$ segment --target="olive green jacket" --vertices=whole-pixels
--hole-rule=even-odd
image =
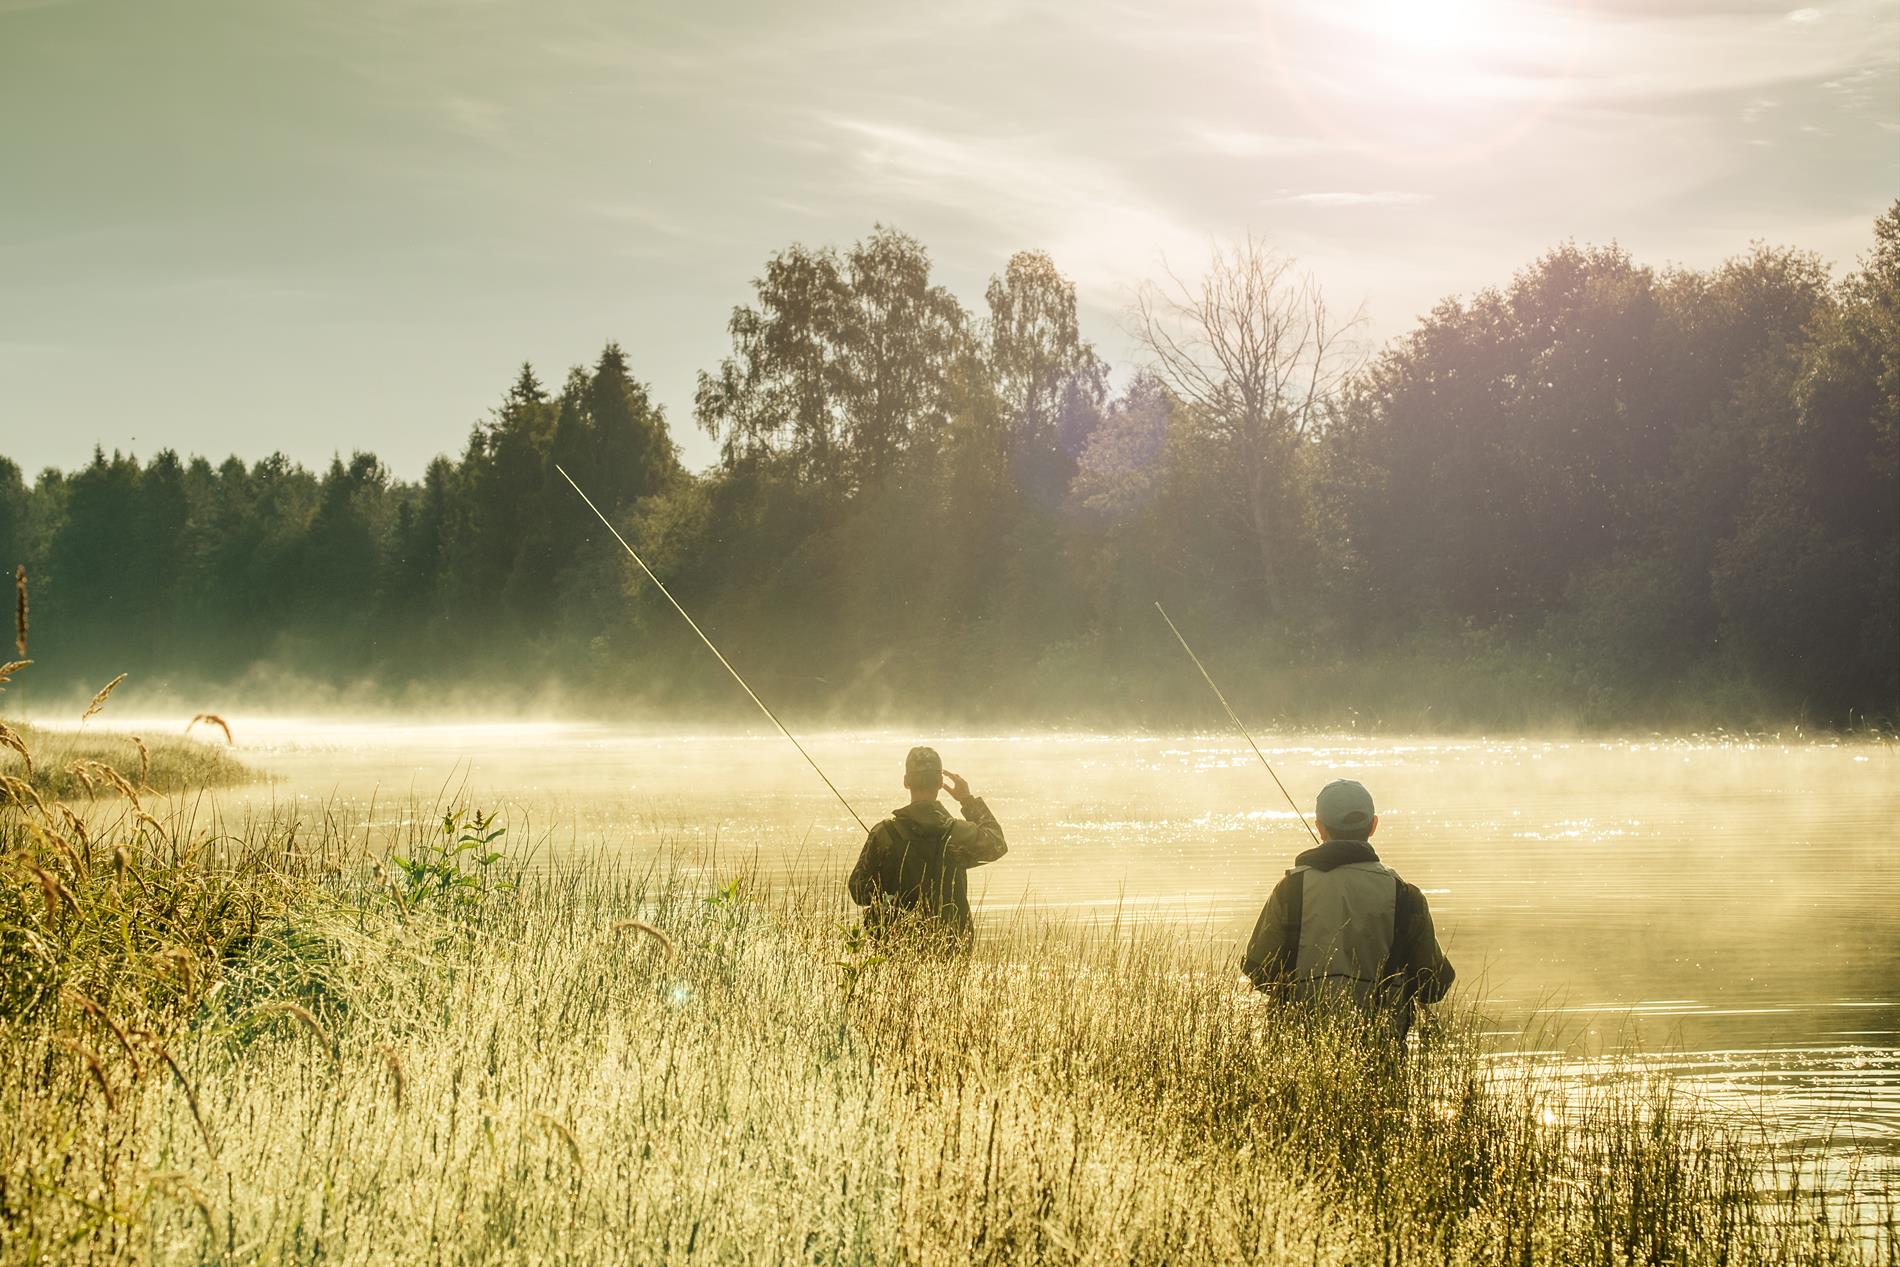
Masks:
[[[967,892],[967,870],[1002,857],[1008,850],[1000,825],[983,800],[973,797],[962,803],[963,821],[956,820],[939,801],[905,805],[871,830],[848,881],[850,896],[865,910],[865,925],[879,930],[904,918],[935,926],[967,941],[973,926]]]

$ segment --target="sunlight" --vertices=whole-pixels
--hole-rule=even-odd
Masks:
[[[1485,6],[1478,0],[1375,0],[1366,9],[1366,24],[1396,46],[1424,51],[1443,51],[1469,48],[1481,34]]]
[[[1392,158],[1428,161],[1487,156],[1534,127],[1560,93],[1574,62],[1582,4],[1510,5],[1497,0],[1294,0],[1260,7],[1266,52],[1280,88],[1315,127],[1339,143]]]

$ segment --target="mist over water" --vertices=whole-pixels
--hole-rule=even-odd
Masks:
[[[1899,756],[1891,745],[1839,742],[1346,737],[1262,738],[1277,773],[1304,803],[1331,777],[1360,778],[1378,799],[1380,856],[1428,894],[1441,939],[1459,971],[1459,991],[1483,994],[1498,1051],[1560,1050],[1586,1080],[1606,1055],[1631,1052],[1699,1095],[1762,1119],[1777,1136],[1874,1154],[1871,1169],[1892,1178],[1900,1152],[1900,871],[1891,826],[1900,816]],[[275,804],[327,805],[388,823],[443,802],[506,813],[516,845],[534,841],[544,859],[579,853],[636,860],[663,850],[706,861],[715,876],[754,866],[767,882],[802,874],[843,878],[863,835],[794,750],[775,734],[656,733],[569,723],[360,723],[232,716],[241,756],[274,780],[209,794],[226,815]],[[998,814],[1012,847],[1006,859],[971,874],[980,923],[1016,919],[1171,922],[1187,937],[1239,948],[1274,881],[1310,841],[1243,741],[1223,735],[832,733],[801,738],[867,823],[902,803],[901,758],[911,742],[932,742]]]

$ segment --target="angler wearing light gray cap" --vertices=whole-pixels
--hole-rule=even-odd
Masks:
[[[1319,794],[1314,811],[1321,844],[1300,854],[1273,891],[1260,916],[1243,957],[1242,970],[1258,990],[1298,1001],[1342,998],[1390,1022],[1401,1039],[1409,1027],[1415,1006],[1441,1000],[1455,977],[1454,970],[1439,947],[1424,894],[1382,863],[1368,841],[1380,822],[1370,792],[1359,782],[1341,779],[1328,784]]]
[[[1002,857],[1008,849],[996,817],[959,774],[945,771],[938,753],[930,747],[913,747],[906,756],[904,783],[911,800],[871,830],[847,884],[853,900],[865,909],[865,927],[880,935],[904,929],[952,948],[967,949],[973,940],[973,926],[967,893],[967,870]],[[954,819],[938,798],[948,790],[961,806],[963,821]]]

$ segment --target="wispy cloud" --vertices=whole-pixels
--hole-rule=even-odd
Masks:
[[[439,115],[451,130],[474,139],[491,143],[500,141],[504,135],[505,110],[496,103],[455,92],[449,92],[442,95],[435,103]]]
[[[1249,130],[1202,125],[1190,125],[1186,130],[1190,142],[1205,152],[1233,158],[1296,157],[1323,152],[1327,145],[1318,137],[1272,134]]]
[[[1413,191],[1386,190],[1382,191],[1324,191],[1283,193],[1264,200],[1263,205],[1292,205],[1336,208],[1378,205],[1413,205],[1431,200],[1431,195]]]
[[[1081,286],[1103,299],[1117,293],[1167,250],[1204,250],[1206,235],[1188,230],[1168,209],[1110,161],[1078,155],[1057,136],[958,134],[860,118],[828,117],[824,120],[847,145],[859,196],[878,201],[900,200],[946,212],[982,230],[999,251],[1027,247],[1046,249]]]

